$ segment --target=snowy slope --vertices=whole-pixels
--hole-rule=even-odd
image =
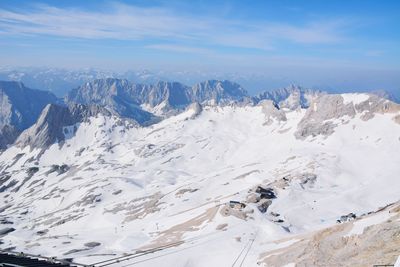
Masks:
[[[93,263],[142,250],[170,245],[163,250],[140,257],[134,257],[111,266],[177,266],[254,266],[258,263],[270,266],[264,255],[270,251],[290,247],[303,235],[335,226],[340,216],[353,212],[358,217],[400,200],[400,153],[400,124],[394,119],[400,115],[399,109],[391,108],[365,118],[365,112],[355,106],[361,104],[363,97],[345,96],[341,98],[346,111],[352,106],[355,115],[324,118],[334,125],[333,133],[295,137],[300,123],[312,110],[282,110],[284,117],[273,117],[263,105],[247,106],[203,107],[202,111],[193,108],[148,127],[129,127],[116,117],[97,116],[76,125],[76,133],[70,134],[74,126],[66,127],[64,145],[54,144],[46,150],[12,147],[0,154],[0,192],[2,228],[11,227],[16,229],[1,238],[1,247],[38,254],[67,258],[82,263]],[[276,195],[266,213],[259,212],[255,189],[259,185],[272,188]],[[381,223],[390,217],[382,217],[355,224],[347,235],[359,234],[363,227],[372,223]],[[232,200],[243,202],[248,206],[241,210],[231,209],[227,203]],[[318,105],[318,112],[322,112],[323,106]]]

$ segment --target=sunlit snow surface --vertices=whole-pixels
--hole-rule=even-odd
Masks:
[[[358,104],[364,101],[368,100],[369,96],[370,97],[368,94],[354,93],[349,93],[345,94],[342,94],[342,96],[344,100],[344,104],[350,104],[348,103]]]
[[[68,134],[65,144],[52,146],[41,155],[39,160],[29,160],[39,154],[38,150],[11,148],[0,155],[1,171],[6,170],[19,185],[27,176],[27,169],[35,166],[40,168],[17,192],[0,192],[2,206],[12,205],[3,212],[17,230],[4,237],[2,247],[16,246],[16,250],[63,258],[71,258],[80,263],[92,263],[133,252],[138,248],[154,247],[173,242],[185,241],[175,247],[117,264],[111,266],[124,266],[141,261],[136,266],[232,266],[236,259],[235,266],[256,266],[260,253],[289,245],[297,240],[276,242],[295,235],[333,225],[340,216],[352,212],[360,215],[399,200],[400,174],[400,128],[388,114],[376,114],[372,120],[363,121],[359,117],[340,119],[334,133],[327,137],[319,136],[302,141],[295,138],[294,133],[306,110],[291,111],[286,114],[288,120],[267,125],[261,107],[206,107],[200,115],[193,119],[191,110],[145,128],[129,128],[116,124],[117,118],[96,117],[89,122],[80,124],[75,135]],[[255,186],[282,181],[282,177],[294,177],[288,186],[272,185],[278,194],[265,215],[259,212],[256,204],[249,203],[245,211],[255,210],[244,219],[220,214],[224,204],[231,200],[244,201]],[[315,174],[317,178],[314,184],[303,184],[296,177],[305,173]],[[70,167],[66,173],[48,172],[54,164],[66,164]],[[277,219],[270,215],[271,211],[279,213],[283,223],[273,222]],[[356,225],[350,234],[358,234],[362,229],[362,223]],[[84,245],[89,242],[98,242],[102,244],[91,249]],[[245,257],[241,250],[246,251],[254,239]],[[14,160],[18,153],[23,153],[18,160]],[[48,229],[44,235],[36,233]]]

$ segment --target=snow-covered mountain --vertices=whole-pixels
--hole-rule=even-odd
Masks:
[[[65,99],[65,103],[95,104],[106,108],[112,112],[121,116],[134,119],[140,123],[144,124],[155,120],[156,118],[153,114],[142,109],[138,100],[139,96],[135,93],[133,88],[135,86],[126,80],[114,79],[105,79],[95,80],[92,82],[88,82],[81,86],[69,92]]]
[[[0,248],[71,259],[77,262],[107,266],[311,266],[371,266],[375,264],[393,264],[400,253],[400,178],[400,105],[373,95],[365,94],[330,95],[293,89],[288,96],[261,97],[253,103],[240,87],[214,82],[184,89],[176,98],[173,89],[176,85],[164,83],[138,94],[143,88],[125,81],[108,80],[81,86],[68,99],[97,106],[73,105],[67,107],[48,105],[33,126],[23,132],[15,144],[0,154],[0,216]],[[120,113],[116,107],[121,96],[136,107],[148,106],[149,110],[166,103],[180,108],[178,112],[148,126],[141,126]],[[130,98],[133,91],[143,98]]]
[[[107,110],[98,106],[94,105],[71,104],[68,106],[62,106],[54,104],[48,104],[43,110],[36,123],[22,133],[15,142],[15,145],[19,147],[25,147],[29,146],[31,148],[45,149],[49,146],[55,143],[62,145],[66,139],[70,138],[74,135],[77,128],[76,124],[83,123],[81,122],[89,121],[91,117],[99,115],[111,117],[111,113]]]
[[[115,115],[131,119],[142,125],[147,125],[157,122],[166,117],[178,114],[194,103],[211,105],[248,104],[254,101],[240,85],[229,81],[207,80],[190,87],[177,82],[164,82],[160,81],[154,84],[143,84],[133,83],[123,79],[107,78],[93,80],[71,90],[64,99],[65,104],[70,105],[78,104],[91,105],[97,105],[106,109]],[[2,108],[0,116],[0,149],[4,149],[8,145],[14,142],[21,132],[31,126],[37,120],[42,109],[49,103],[56,103],[62,106],[64,102],[49,92],[30,89],[20,82],[0,82],[1,90]],[[296,92],[286,94],[289,100]],[[262,101],[258,98],[256,102]]]

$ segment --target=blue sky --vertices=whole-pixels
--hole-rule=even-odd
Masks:
[[[307,85],[320,85],[338,87],[357,87],[371,89],[378,87],[385,89],[400,89],[400,1],[255,1],[109,1],[15,1],[1,0],[0,5],[0,65],[23,66],[52,66],[73,68],[94,67],[119,70],[136,69],[154,69],[251,73],[264,73],[272,79],[282,78]]]

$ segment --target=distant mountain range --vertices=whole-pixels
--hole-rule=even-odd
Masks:
[[[71,70],[59,68],[37,67],[20,67],[16,68],[10,67],[0,68],[0,80],[9,81],[19,81],[24,83],[26,87],[50,91],[59,97],[63,97],[72,89],[97,79],[115,78],[120,79],[125,79],[133,83],[152,85],[162,81],[169,82],[178,82],[191,86],[208,79],[217,80],[228,80],[237,83],[241,85],[253,94],[264,91],[273,91],[274,88],[281,88],[288,84],[295,83],[300,83],[284,77],[276,77],[267,73],[241,73],[194,71],[175,71],[171,70],[165,71],[159,71],[141,70],[135,71],[131,70],[127,71],[113,71],[90,68],[84,69]],[[382,95],[391,100],[396,102],[400,102],[400,88],[389,91],[381,90],[375,90],[371,92]],[[330,93],[345,93],[346,91],[323,86],[317,84],[308,88],[315,89],[321,89]]]
[[[246,90],[237,83],[225,80],[209,80],[198,83],[191,87],[178,82],[164,82],[160,81],[153,84],[137,83],[130,82],[126,79],[104,78],[86,82],[69,91],[63,99],[57,97],[50,92],[31,89],[26,87],[22,82],[15,82],[6,81],[0,82],[0,101],[1,105],[0,116],[0,149],[16,141],[20,133],[32,126],[37,121],[42,122],[37,125],[35,130],[30,130],[29,134],[24,133],[17,143],[28,144],[49,144],[58,140],[62,137],[61,127],[81,121],[77,117],[87,116],[76,114],[86,109],[93,110],[103,109],[113,115],[131,120],[133,124],[138,124],[143,126],[150,125],[170,116],[175,115],[185,110],[193,103],[203,105],[256,105],[265,100],[270,100],[279,109],[285,109],[294,110],[300,108],[308,108],[313,101],[328,93],[309,89],[293,85],[273,91],[267,91],[251,97]],[[39,141],[31,141],[28,136],[36,135],[46,133],[46,137],[41,137]],[[45,124],[54,126],[47,130]],[[379,92],[380,97],[389,96]],[[77,103],[83,106],[77,108]]]
[[[313,100],[322,95],[327,93],[322,91],[317,90],[313,90],[293,85],[291,85],[288,87],[279,89],[272,91],[267,91],[259,94],[253,98],[257,102],[265,99],[269,99],[273,101],[277,104],[282,108],[296,109],[300,107],[303,108],[307,108]]]
[[[75,71],[53,68],[18,68],[18,70],[11,68],[0,69],[0,80],[9,81],[18,81],[23,82],[27,87],[49,91],[60,97],[64,96],[71,89],[91,80],[104,78],[115,77],[116,74],[111,72],[105,71],[93,70],[91,69]]]

